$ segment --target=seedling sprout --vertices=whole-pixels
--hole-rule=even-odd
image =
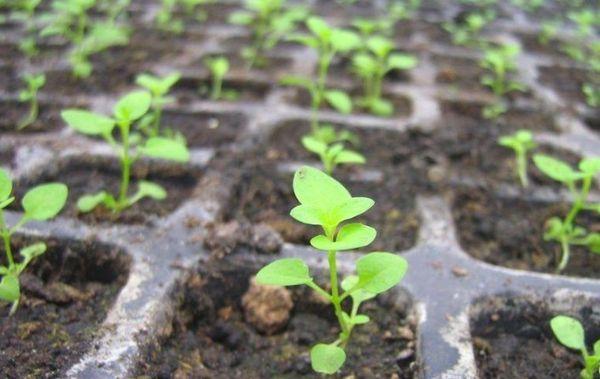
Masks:
[[[219,100],[223,98],[230,100],[235,100],[237,97],[237,93],[231,90],[223,91],[223,80],[230,69],[230,64],[228,59],[223,56],[208,57],[204,60],[205,66],[210,70],[212,83],[210,97],[213,100]]]
[[[528,160],[528,153],[537,146],[533,139],[533,134],[527,130],[518,130],[516,133],[499,138],[498,143],[502,146],[512,149],[514,151],[516,160],[516,172],[522,186],[526,188],[529,184],[527,172]]]
[[[375,204],[372,199],[361,197],[353,197],[342,184],[319,170],[305,166],[296,172],[293,183],[294,192],[300,204],[290,211],[290,215],[299,222],[322,227],[324,233],[311,238],[311,245],[316,249],[327,253],[329,268],[329,278],[331,291],[327,291],[315,283],[309,272],[308,264],[297,258],[289,258],[277,260],[262,268],[256,276],[256,282],[265,285],[287,286],[306,285],[332,304],[340,327],[340,334],[335,341],[328,343],[318,343],[312,347],[310,354],[312,367],[317,373],[330,374],[337,372],[343,365],[346,359],[345,349],[355,326],[368,323],[369,316],[358,313],[363,302],[389,290],[399,283],[404,276],[408,265],[405,259],[395,254],[384,252],[375,252],[364,255],[356,262],[356,275],[350,275],[343,279],[340,286],[337,267],[337,253],[361,248],[369,245],[376,238],[376,230],[364,224],[346,222],[364,213]],[[348,314],[342,306],[344,301],[349,298],[353,301]]]
[[[179,80],[181,76],[178,72],[161,77],[148,74],[142,74],[137,76],[136,83],[150,92],[152,99],[151,111],[142,119],[140,127],[144,129],[149,136],[154,137],[159,136],[161,131],[161,127],[162,111],[164,106],[173,102],[173,98],[167,95],[170,90]]]
[[[29,102],[29,112],[19,123],[17,129],[23,129],[32,124],[37,120],[39,111],[38,92],[44,85],[46,81],[45,74],[25,74],[23,79],[28,88],[21,91],[19,95],[19,100],[22,102]]]
[[[12,303],[10,314],[16,312],[20,298],[20,291],[19,276],[35,258],[45,253],[47,247],[45,243],[39,242],[22,248],[19,253],[22,258],[21,262],[16,262],[13,254],[11,238],[22,226],[31,221],[44,221],[54,218],[63,208],[66,202],[68,194],[68,189],[64,184],[58,183],[43,184],[30,189],[21,200],[21,204],[24,211],[23,216],[12,227],[7,224],[4,211],[6,207],[13,203],[16,198],[12,195],[13,185],[12,181],[6,170],[0,169],[0,232],[2,236],[6,258],[6,265],[0,265],[0,274],[2,278],[0,282],[0,300]]]
[[[582,379],[594,379],[600,372],[600,340],[596,341],[593,346],[593,352],[589,353],[585,340],[585,333],[582,324],[576,319],[564,315],[560,315],[553,318],[550,322],[551,328],[558,341],[567,348],[579,351],[581,355],[584,367],[580,374]]]

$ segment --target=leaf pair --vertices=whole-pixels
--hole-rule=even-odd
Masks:
[[[92,195],[85,195],[80,198],[77,203],[77,206],[80,211],[85,213],[91,211],[98,206],[102,204],[108,208],[118,211],[127,208],[146,197],[156,200],[164,200],[167,196],[166,190],[158,184],[146,181],[140,181],[138,184],[138,190],[134,195],[127,197],[126,202],[122,204],[119,203],[117,199],[106,191],[101,191]]]
[[[585,336],[583,327],[578,320],[567,316],[560,315],[553,318],[550,322],[551,329],[560,343],[571,349],[580,351],[583,359],[585,367],[580,374],[583,379],[593,379],[600,371],[600,340],[596,341],[593,346],[593,353],[589,354],[585,341]]]
[[[365,164],[365,158],[360,154],[354,151],[345,148],[343,143],[335,143],[330,145],[312,136],[306,136],[302,138],[302,144],[307,150],[316,154],[319,156],[325,168],[325,171],[330,174],[334,171],[335,167],[340,164]]]
[[[600,158],[585,158],[580,161],[578,167],[579,170],[575,170],[568,164],[555,158],[541,154],[536,154],[533,158],[535,164],[543,173],[552,179],[571,186],[575,182],[587,178],[592,178],[600,172]]]

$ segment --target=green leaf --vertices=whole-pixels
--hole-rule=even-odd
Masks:
[[[538,168],[546,175],[554,180],[561,182],[567,183],[572,182],[581,178],[581,175],[570,167],[569,165],[557,159],[541,154],[537,154],[533,156],[534,162]]]
[[[348,291],[352,290],[350,295],[355,303],[361,303],[367,300],[374,298],[376,295],[364,290],[359,288],[355,288],[359,283],[359,277],[355,275],[350,275],[342,280],[341,286],[344,291]]]
[[[364,197],[354,197],[349,199],[345,202],[341,204],[336,208],[332,210],[333,216],[334,219],[339,220],[339,222],[345,221],[351,219],[364,213],[372,207],[375,203],[372,199]]]
[[[167,197],[167,193],[165,189],[161,186],[157,184],[147,181],[140,181],[138,184],[138,190],[137,197],[141,198],[148,197],[157,200],[162,200]]]
[[[293,208],[290,213],[291,217],[302,223],[310,225],[323,225],[323,215],[317,210],[308,206],[304,205],[300,205]]]
[[[61,116],[68,126],[80,133],[88,135],[105,135],[110,134],[116,122],[110,118],[83,110],[73,109],[61,111]]]
[[[370,111],[375,115],[383,117],[389,117],[393,115],[394,111],[394,107],[391,102],[384,99],[378,98],[380,99],[373,99],[370,103]]]
[[[323,19],[316,17],[311,17],[306,20],[306,25],[311,32],[312,33],[320,38],[320,39],[325,40],[329,39],[331,34],[332,30],[329,26]]]
[[[595,175],[600,172],[600,158],[595,157],[593,158],[585,158],[580,161],[579,166],[579,170],[589,175]]]
[[[19,272],[22,272],[32,260],[46,252],[47,248],[46,244],[42,242],[36,243],[21,249],[20,254],[23,258],[23,262],[19,264],[20,268]]]
[[[11,179],[7,171],[3,169],[0,168],[0,201],[5,202],[3,201],[8,200],[12,192],[13,184]]]
[[[227,58],[220,56],[216,57],[212,57],[205,60],[205,63],[208,67],[214,76],[220,78],[224,77],[229,70],[230,66],[229,61]]]
[[[152,137],[147,140],[144,146],[139,149],[145,155],[149,157],[170,160],[180,162],[188,162],[190,158],[190,153],[186,146],[180,141],[162,137]]]
[[[329,104],[339,112],[343,114],[348,114],[352,112],[352,101],[350,97],[345,92],[337,90],[330,90],[325,92],[325,98]]]
[[[314,371],[325,374],[335,374],[342,366],[346,359],[346,355],[343,349],[335,345],[321,344],[316,344],[311,350],[310,354],[312,367]]]
[[[336,237],[336,242],[329,240],[325,235],[319,235],[311,239],[310,244],[317,249],[325,251],[341,251],[357,249],[368,245],[373,242],[377,233],[375,229],[366,225],[358,223],[353,223],[342,226]]]
[[[111,195],[104,191],[95,194],[89,195],[85,195],[79,198],[77,202],[77,207],[80,212],[86,213],[91,211],[99,205],[106,202],[106,198],[111,197]]]
[[[388,70],[407,70],[416,67],[418,63],[418,59],[412,55],[396,53],[389,56],[387,63]]]
[[[228,21],[230,23],[240,25],[248,25],[252,23],[254,19],[253,15],[251,12],[243,11],[236,11],[229,16]]]
[[[551,328],[559,342],[565,346],[572,349],[579,350],[586,349],[584,333],[583,327],[579,321],[571,317],[559,315],[553,318],[550,322]]]
[[[349,150],[343,150],[336,155],[334,160],[336,164],[363,164],[367,161],[364,156],[356,152]]]
[[[295,173],[293,184],[294,193],[300,203],[316,210],[322,214],[326,214],[334,210],[352,198],[350,194],[343,185],[328,175],[317,169],[308,166],[304,166]]]
[[[27,192],[22,200],[22,204],[26,218],[41,221],[47,220],[56,216],[63,208],[66,202],[68,195],[68,190],[67,186],[61,183],[50,183],[37,186]]]
[[[141,74],[136,77],[136,84],[137,84],[147,89],[155,96],[162,96],[166,94],[169,90],[181,77],[180,73],[175,72],[171,74],[164,77],[163,78],[148,74]]]
[[[291,86],[305,88],[309,90],[313,87],[313,82],[309,79],[304,77],[292,75],[286,75],[279,80],[280,84],[286,86]]]
[[[5,200],[1,201],[0,202],[0,209],[4,209],[5,208],[12,203],[15,199],[14,197],[11,197]]]
[[[335,50],[341,52],[348,52],[357,48],[361,44],[361,40],[359,36],[355,33],[347,30],[339,29],[334,29],[331,34],[331,42]]]
[[[148,91],[143,90],[141,91],[135,91],[128,94],[121,98],[114,107],[113,111],[116,118],[121,121],[132,122],[140,118],[147,113],[151,105],[152,98]]]
[[[369,316],[365,315],[358,314],[353,318],[352,322],[357,325],[360,325],[368,323],[370,320]]]
[[[0,299],[9,302],[14,302],[20,299],[20,287],[19,282],[17,277],[11,274],[3,276],[0,282]]]
[[[304,136],[301,140],[302,145],[306,148],[305,149],[313,153],[320,155],[325,154],[328,145],[310,136]]]
[[[256,276],[257,283],[265,285],[288,286],[302,285],[312,281],[309,272],[309,268],[301,259],[293,258],[287,258],[274,261],[261,269]]]
[[[357,273],[359,278],[359,284],[360,288],[373,294],[378,294],[386,291],[398,284],[404,276],[408,267],[407,261],[403,258],[397,255],[385,252],[374,252],[360,258],[356,264]]]

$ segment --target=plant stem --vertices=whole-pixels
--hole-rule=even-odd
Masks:
[[[8,260],[9,268],[13,266],[14,262],[10,241],[11,234],[10,230],[7,226],[5,220],[4,212],[0,209],[0,227],[2,235],[4,242],[5,252]]]
[[[213,85],[211,97],[213,100],[217,100],[221,97],[223,76],[218,75],[214,75],[213,78]]]
[[[158,104],[155,110],[154,127],[153,136],[158,136],[160,133],[160,127],[162,115],[162,106]]]
[[[517,167],[519,178],[521,183],[524,188],[527,188],[529,184],[528,180],[527,169],[527,162],[526,155],[524,151],[517,151]]]
[[[560,262],[558,266],[557,271],[559,273],[563,271],[568,263],[570,256],[570,249],[569,238],[566,236],[562,236],[561,241],[562,254]]]
[[[341,303],[339,294],[337,272],[336,251],[328,251],[328,258],[330,273],[331,291],[331,301],[334,307],[337,318],[339,323],[342,330],[342,344],[348,337],[348,328],[343,318],[342,313]]]
[[[117,207],[116,211],[119,212],[127,206],[127,196],[130,178],[130,170],[132,161],[130,156],[129,135],[130,121],[126,121],[119,124],[121,132],[123,146],[122,149],[121,163],[122,173],[122,179],[120,184],[119,197],[117,203]]]

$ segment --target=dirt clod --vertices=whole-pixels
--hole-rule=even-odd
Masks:
[[[290,312],[293,307],[293,301],[290,293],[287,289],[280,287],[258,285],[252,277],[249,288],[242,299],[242,304],[246,320],[260,332],[270,335],[274,334],[281,330],[287,323],[290,317]]]

